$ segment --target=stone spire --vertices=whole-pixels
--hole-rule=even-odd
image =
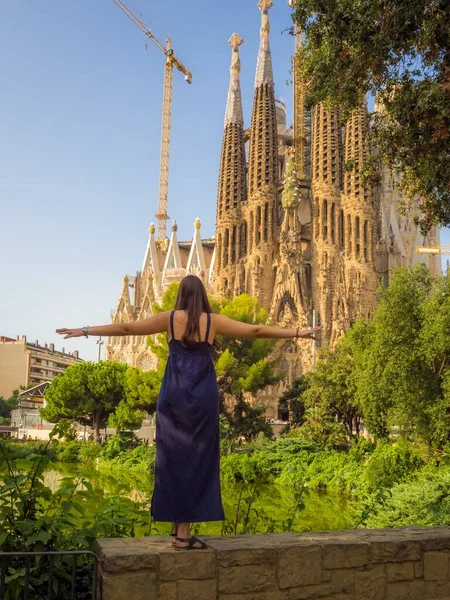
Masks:
[[[246,243],[246,224],[242,223],[242,205],[247,201],[246,164],[242,103],[240,84],[240,67],[239,48],[244,40],[236,33],[231,36],[229,43],[232,49],[232,55],[230,73],[230,81],[221,154],[217,203],[216,224],[217,254],[214,261],[214,270],[224,284],[219,293],[229,293],[234,283],[237,262],[243,255]]]
[[[237,34],[233,34],[228,42],[232,48],[231,76],[225,120],[225,126],[222,146],[217,206],[217,224],[221,221],[230,210],[237,207],[246,199],[246,189],[245,168],[246,164],[242,104],[240,85],[240,70],[239,47],[243,42],[242,38]]]
[[[226,112],[225,117],[225,127],[229,124],[239,124],[243,125],[242,96],[241,97],[240,76],[241,66],[239,52],[239,48],[243,41],[242,37],[235,33],[230,37],[229,44],[232,48],[232,57],[230,71],[230,82]]]
[[[270,28],[268,12],[272,4],[272,0],[259,0],[258,7],[261,12],[262,21],[260,35],[260,46],[257,65],[250,140],[249,165],[249,198],[256,192],[269,188],[275,189],[278,183],[278,143],[274,88],[272,62],[269,41]]]
[[[272,0],[261,0],[257,3],[262,15],[262,20],[260,34],[260,44],[255,81],[255,89],[261,85],[266,84],[274,85],[273,75],[272,61],[269,40],[270,32],[270,25],[268,11],[272,6],[273,4]]]

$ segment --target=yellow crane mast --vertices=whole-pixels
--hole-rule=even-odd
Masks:
[[[150,39],[163,53],[166,57],[164,79],[162,121],[160,165],[159,195],[158,198],[158,211],[156,215],[158,222],[158,227],[157,242],[160,247],[164,247],[167,237],[166,228],[168,201],[169,167],[170,161],[170,147],[172,104],[173,74],[174,67],[184,74],[186,82],[192,84],[192,74],[179,59],[176,57],[169,38],[166,41],[165,45],[157,39],[154,35],[132,12],[121,0],[113,0],[118,7],[139,27],[146,37]]]
[[[450,244],[442,244],[444,245],[428,246],[416,246],[416,254],[427,255],[450,255]]]

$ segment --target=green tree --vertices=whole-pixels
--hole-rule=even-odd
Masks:
[[[344,427],[349,438],[353,438],[353,429],[357,431],[362,415],[361,407],[357,397],[357,379],[360,368],[361,354],[365,346],[365,342],[372,326],[370,322],[361,321],[357,322],[337,344],[332,351],[328,346],[320,352],[319,359],[315,370],[310,372],[306,375],[307,387],[303,398],[306,405],[310,407],[319,407],[327,413],[335,416]]]
[[[100,430],[106,426],[110,417],[124,397],[124,389],[127,365],[115,362],[102,361],[97,363],[85,362],[70,366],[63,375],[54,379],[47,390],[46,395],[46,407],[40,410],[41,416],[49,422],[56,423],[63,421],[77,422],[82,425],[91,427],[94,432],[94,441],[98,442],[100,437]]]
[[[421,196],[422,223],[424,230],[432,224],[450,224],[450,28],[450,3],[446,0],[382,0],[296,0],[293,14],[294,20],[306,35],[306,42],[300,52],[303,75],[308,82],[307,100],[310,104],[328,100],[349,110],[359,105],[362,96],[368,92],[378,97],[384,107],[376,116],[372,130],[382,159],[403,173],[403,185],[410,197],[417,193]]]
[[[12,410],[16,409],[18,405],[19,394],[19,390],[14,390],[9,398],[7,399],[0,397],[0,419],[2,419],[1,423],[6,425],[10,425],[11,414]]]
[[[128,367],[126,374],[124,388],[124,397],[118,405],[115,411],[111,416],[109,420],[110,426],[120,431],[127,430],[135,430],[139,429],[146,414],[155,412],[157,399],[161,383],[160,373],[156,371],[152,370],[146,372],[134,367]]]
[[[381,301],[376,311],[372,340],[365,353],[363,368],[359,374],[358,395],[368,429],[378,437],[389,437],[389,427],[398,426],[403,434],[423,438],[431,442],[430,420],[426,410],[437,396],[430,370],[423,358],[423,345],[421,341],[421,334],[424,322],[424,306],[431,289],[432,280],[427,269],[420,265],[410,271],[405,268],[397,269],[389,286],[381,292]]]
[[[277,361],[270,356],[275,346],[275,340],[261,339],[243,339],[221,338],[219,342],[219,349],[216,364],[217,379],[221,401],[221,411],[230,424],[230,434],[250,440],[255,438],[259,431],[271,436],[271,428],[264,419],[265,407],[255,405],[256,395],[260,390],[279,381],[281,377],[276,374]],[[267,322],[267,314],[256,299],[246,294],[242,294],[230,300],[222,300],[221,314],[233,319],[250,324],[263,324]]]
[[[223,425],[221,429],[229,437],[243,437],[250,440],[257,436],[260,431],[271,436],[272,430],[264,418],[265,407],[255,405],[255,398],[258,392],[267,386],[278,382],[280,378],[275,372],[277,362],[269,357],[275,345],[275,340],[255,339],[240,339],[220,338],[216,351],[215,361],[222,413],[228,422],[228,426]],[[267,314],[257,300],[245,293],[231,300],[209,298],[212,310],[236,320],[251,324],[262,324],[267,322]],[[168,354],[167,337],[165,333],[149,339],[149,345],[158,358],[158,373],[163,376]],[[172,284],[165,293],[160,304],[153,304],[154,312],[173,310],[178,289],[178,284]]]
[[[305,410],[304,395],[308,387],[308,379],[304,376],[300,376],[293,381],[292,387],[285,391],[281,396],[279,400],[279,406],[281,410],[287,410],[289,417],[289,422],[291,427],[299,426],[303,423]]]
[[[322,407],[311,407],[306,410],[304,424],[300,427],[292,430],[289,435],[293,437],[298,436],[327,449],[343,449],[348,446],[348,442],[346,432],[342,423],[336,422],[330,414]]]

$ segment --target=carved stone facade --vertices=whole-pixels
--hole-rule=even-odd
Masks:
[[[344,124],[338,107],[319,105],[309,112],[303,104],[305,92],[298,65],[294,60],[294,128],[287,126],[286,106],[275,95],[269,37],[270,33],[269,12],[273,0],[259,0],[258,7],[261,13],[260,44],[256,72],[251,125],[247,130],[244,124],[241,93],[239,48],[244,40],[234,33],[229,40],[232,51],[229,89],[220,162],[217,204],[216,237],[204,240],[200,236],[200,221],[196,219],[193,240],[178,243],[176,223],[172,228],[172,236],[163,247],[156,244],[152,225],[143,267],[136,277],[125,279],[113,322],[128,321],[152,315],[152,303],[159,300],[169,285],[190,273],[198,274],[212,294],[231,296],[245,292],[257,297],[266,309],[272,322],[294,327],[307,327],[315,322],[322,324],[325,339],[334,344],[359,316],[372,317],[377,301],[376,290],[380,283],[388,284],[393,267],[425,262],[435,276],[440,273],[440,257],[415,255],[415,245],[439,244],[439,232],[434,229],[425,241],[413,221],[413,209],[405,217],[398,212],[402,199],[397,176],[384,168],[380,187],[373,189],[363,178],[364,161],[371,153],[368,134],[369,122],[366,104],[362,103]],[[286,379],[281,387],[290,385],[294,377],[311,368],[314,352],[311,341],[280,343],[278,350]],[[106,357],[147,368],[154,365],[154,359],[147,347],[145,337],[135,338],[109,338]],[[268,416],[277,417],[278,388],[267,391],[263,401],[271,398]],[[296,37],[296,49],[303,42],[299,33]]]

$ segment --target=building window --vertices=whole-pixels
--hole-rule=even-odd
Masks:
[[[356,257],[359,261],[360,257],[360,219],[358,215],[355,219],[355,251]]]
[[[346,235],[347,239],[347,256],[350,257],[352,253],[352,244],[351,240],[352,232],[352,225],[351,216],[347,214],[347,231]]]
[[[223,250],[223,265],[225,268],[228,264],[229,241],[229,230],[227,229],[226,228],[225,232]]]
[[[336,222],[335,224],[336,218],[336,209],[334,201],[332,204],[331,211],[331,242],[335,244],[335,230]]]
[[[217,264],[217,269],[220,270],[222,265],[222,236],[220,233],[218,236],[218,244],[216,248]]]
[[[368,249],[369,245],[368,240],[368,221],[366,220],[364,221],[363,236],[364,254],[364,258],[365,262],[368,262],[369,258],[369,254]]]
[[[323,240],[327,241],[328,233],[328,205],[327,200],[323,200],[322,219],[322,232]]]
[[[252,211],[250,214],[250,226],[249,245],[249,250],[251,250],[253,246],[254,240],[254,215]]]
[[[263,225],[264,229],[264,241],[268,242],[268,219],[269,207],[268,203],[265,203],[264,210],[264,221]]]
[[[260,245],[259,244],[261,240],[261,207],[259,206],[257,207],[256,226],[256,245]]]
[[[341,251],[344,250],[345,244],[345,228],[344,213],[342,209],[341,209],[339,213],[339,248]]]
[[[234,225],[232,230],[231,249],[231,262],[233,265],[236,261],[236,251],[237,247],[236,245],[237,241],[236,230],[236,225]]]
[[[240,251],[239,255],[242,259],[247,253],[247,222],[242,222],[240,228]]]

